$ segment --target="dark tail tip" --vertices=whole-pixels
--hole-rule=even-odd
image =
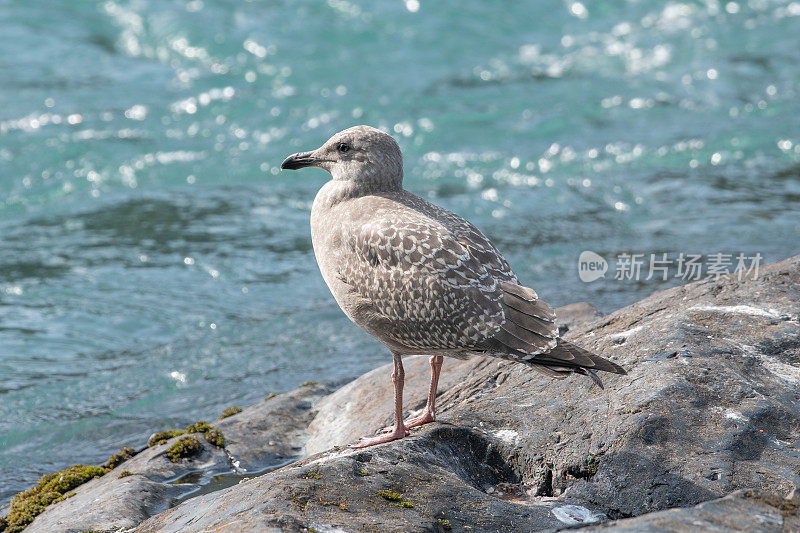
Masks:
[[[596,370],[588,369],[586,369],[585,375],[586,375],[591,378],[595,385],[596,385],[602,390],[604,390],[604,386],[602,381],[599,376],[597,376]]]
[[[559,339],[559,345],[565,347],[572,353],[590,359],[594,366],[590,366],[585,364],[579,366],[585,366],[593,370],[597,370],[624,375],[628,374],[621,366],[605,358],[588,351],[570,342]]]
[[[597,368],[605,371],[614,373],[622,375],[627,375],[627,371],[619,365],[609,360],[593,354],[592,358],[594,362],[598,365]],[[598,364],[601,360],[603,363]]]

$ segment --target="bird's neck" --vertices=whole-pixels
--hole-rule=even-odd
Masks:
[[[351,197],[355,197],[383,192],[397,191],[402,190],[403,173],[401,164],[399,169],[388,165],[364,165],[354,166],[338,165],[332,172],[333,181],[338,183],[340,189]]]
[[[362,174],[357,180],[349,179],[338,179],[335,175],[320,191],[318,197],[324,193],[324,197],[328,205],[334,205],[342,201],[359,197],[383,193],[397,192],[402,190],[402,177],[395,180],[388,180],[383,176],[366,176]]]

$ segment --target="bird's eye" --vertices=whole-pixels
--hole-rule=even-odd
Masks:
[[[351,146],[347,143],[340,143],[338,146],[338,151],[342,153],[346,153],[347,152],[351,149]]]

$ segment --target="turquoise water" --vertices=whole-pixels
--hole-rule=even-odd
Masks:
[[[141,445],[152,431],[213,418],[232,403],[244,406],[307,381],[348,378],[388,361],[388,354],[340,313],[320,277],[312,254],[308,225],[311,201],[326,177],[322,171],[278,172],[285,155],[320,145],[334,132],[361,122],[391,130],[405,152],[406,187],[471,219],[497,243],[521,278],[555,306],[586,299],[608,312],[679,281],[579,281],[577,255],[588,248],[610,259],[621,253],[759,253],[769,262],[797,253],[800,234],[800,3],[783,1],[719,2],[460,2],[458,12],[435,1],[232,2],[220,0],[0,2],[0,503],[44,474],[76,462],[99,463],[123,445]]]

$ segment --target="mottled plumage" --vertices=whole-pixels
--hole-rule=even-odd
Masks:
[[[457,215],[402,189],[402,160],[398,146],[389,135],[364,125],[338,133],[318,150],[289,157],[282,168],[321,167],[334,176],[317,194],[311,214],[312,241],[321,272],[338,304],[350,319],[385,345],[398,359],[401,355],[422,354],[463,358],[478,352],[527,364],[555,378],[572,372],[587,373],[599,383],[592,371],[597,370],[625,373],[619,366],[558,338],[555,312],[531,289],[520,285],[518,279],[496,247],[475,226]]]

